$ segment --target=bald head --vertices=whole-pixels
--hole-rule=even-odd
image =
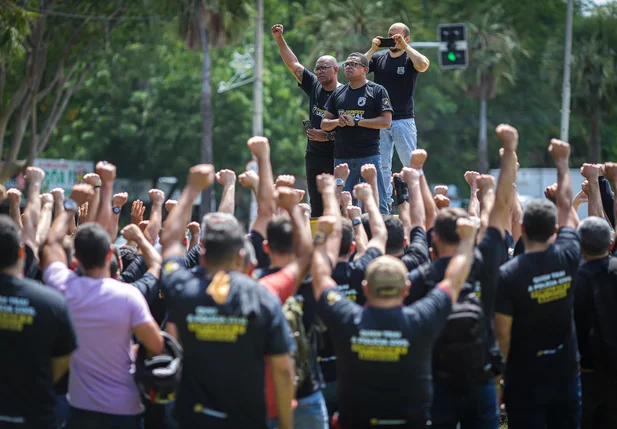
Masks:
[[[391,26],[388,33],[390,38],[391,37],[395,34],[400,34],[404,37],[408,37],[410,35],[410,31],[408,27],[408,26],[403,23],[398,22],[391,25]]]
[[[338,64],[336,59],[332,56],[328,55],[324,55],[317,59],[316,65],[329,65],[334,67],[338,67]]]
[[[386,255],[375,259],[368,267],[365,276],[366,285],[371,295],[377,298],[400,298],[406,286],[408,272],[403,262],[399,259],[395,257]]]

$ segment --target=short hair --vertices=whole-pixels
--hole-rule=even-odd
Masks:
[[[20,232],[16,223],[8,216],[2,214],[0,217],[0,269],[12,267],[18,262],[19,256],[19,250],[21,246]]]
[[[605,219],[596,216],[592,216],[582,220],[578,227],[578,232],[580,236],[582,252],[590,256],[600,256],[607,253],[613,238],[610,225]]]
[[[352,52],[347,58],[352,57],[360,59],[360,62],[363,67],[369,67],[369,61],[367,57],[363,53],[357,52]]]
[[[232,215],[228,213],[215,212],[206,214],[202,219],[201,230],[201,239],[205,253],[206,258],[209,263],[219,264],[233,260],[244,246],[244,239],[245,235],[242,227],[236,218]]]
[[[111,247],[111,241],[108,233],[104,227],[97,223],[92,222],[85,224],[78,229],[75,235],[74,239],[75,255],[82,267],[86,270],[94,268],[100,268],[104,267]]]
[[[391,25],[390,27],[395,26],[402,26],[403,28],[403,36],[406,37],[410,35],[410,31],[409,27],[406,24],[399,22]]]
[[[404,242],[405,236],[403,224],[401,220],[391,215],[384,215],[384,221],[388,235],[386,245],[386,254],[396,254],[400,253],[403,249]]]
[[[369,264],[365,274],[365,278],[368,288],[373,295],[384,298],[395,298],[400,296],[405,287],[408,274],[406,267],[401,260],[392,256],[386,255],[378,258]]]
[[[553,203],[545,199],[532,199],[525,206],[523,214],[523,226],[525,234],[528,240],[535,242],[545,242],[554,234],[557,221],[557,208]]]
[[[352,224],[350,220],[346,218],[342,218],[342,237],[339,252],[339,256],[344,256],[350,253],[351,247],[355,236]]]
[[[270,250],[275,253],[282,254],[289,254],[294,252],[293,225],[290,219],[283,217],[279,217],[270,220],[267,227],[266,236]]]
[[[372,233],[370,225],[370,218],[368,213],[363,213],[360,218],[368,240],[372,240]]]
[[[458,218],[469,218],[468,214],[464,209],[452,207],[453,208],[447,208],[440,210],[435,220],[434,228],[434,232],[444,244],[458,244],[460,240],[456,230],[456,226]]]
[[[123,246],[118,249],[120,257],[122,261],[122,265],[123,271],[127,269],[130,264],[138,257],[136,248],[129,246]]]

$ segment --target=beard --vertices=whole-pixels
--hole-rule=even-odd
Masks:
[[[388,49],[392,52],[397,52],[401,51],[401,49],[397,47],[391,47]]]

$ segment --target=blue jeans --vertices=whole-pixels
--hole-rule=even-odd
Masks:
[[[366,182],[361,175],[361,167],[366,164],[373,164],[377,171],[377,182],[379,194],[379,206],[381,214],[388,214],[389,212],[386,196],[386,189],[383,177],[379,172],[382,170],[381,165],[381,159],[380,155],[373,155],[373,156],[361,158],[353,158],[335,159],[334,166],[341,164],[346,163],[350,169],[350,174],[345,183],[344,191],[348,191],[353,194],[353,189],[355,185],[361,182]],[[354,205],[358,204],[357,200],[353,200]]]
[[[460,429],[498,429],[500,414],[494,382],[490,380],[488,384],[474,387],[469,391],[462,393],[453,389],[448,383],[434,381],[434,394],[431,412],[433,429],[456,429],[460,421]]]
[[[70,413],[68,418],[67,429],[142,429],[142,420],[141,415],[130,416],[124,415],[114,415],[70,407]]]
[[[380,129],[380,139],[381,169],[386,189],[386,199],[389,204],[393,203],[392,194],[393,190],[391,182],[393,153],[395,148],[401,162],[404,167],[410,167],[411,152],[417,148],[417,131],[414,118],[404,119],[393,120],[389,129]]]
[[[556,380],[552,382],[538,383],[531,380],[526,382],[519,380],[506,380],[504,395],[508,420],[508,429],[544,428],[549,429],[579,429],[581,416],[582,399],[580,374],[574,378],[569,380]]]
[[[293,425],[295,429],[328,429],[329,425],[329,419],[324,397],[321,391],[318,391],[307,397],[298,399],[298,405],[293,414]],[[278,419],[269,419],[268,426],[271,429],[275,429],[278,424]]]

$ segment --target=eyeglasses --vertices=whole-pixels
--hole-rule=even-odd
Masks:
[[[329,69],[334,67],[331,65],[328,65],[324,66],[318,66],[314,68],[314,71],[315,73],[320,72],[324,72]]]
[[[347,62],[343,63],[343,65],[344,69],[345,68],[349,67],[354,68],[358,66],[367,67],[360,63],[356,62]]]

